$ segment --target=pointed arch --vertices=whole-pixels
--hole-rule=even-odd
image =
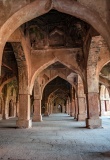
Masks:
[[[47,0],[43,1],[39,0],[35,0],[35,1],[28,4],[20,9],[16,12],[1,26],[0,31],[0,64],[1,66],[3,50],[6,42],[12,33],[20,26],[26,22],[34,18],[44,14],[46,13],[53,8],[61,12],[66,13],[81,19],[87,22],[88,23],[100,33],[106,41],[109,47],[110,47],[110,32],[107,25],[100,17],[96,11],[94,11],[94,12],[85,6],[82,5],[78,2],[73,1],[69,0],[64,2],[63,0]],[[79,11],[80,9],[80,13]]]
[[[76,91],[76,86],[70,82],[64,77],[60,75],[57,75],[55,76],[50,79],[49,80],[44,86],[42,90],[42,94],[44,90],[44,89],[48,83],[55,79],[55,78],[59,77],[63,79],[72,85]]]
[[[110,63],[110,60],[105,60],[107,61],[103,62],[101,66],[98,67],[100,67],[98,71],[98,76],[100,72],[103,68],[105,66],[109,63]]]
[[[30,84],[30,95],[32,92],[32,90],[34,82],[37,76],[45,69],[49,66],[56,62],[59,62],[64,65],[68,68],[68,64],[66,64],[62,61],[61,61],[57,58],[55,57],[54,59],[49,61],[42,66],[36,71],[32,77]],[[77,68],[74,67],[74,70],[77,71],[78,74],[82,77],[81,73],[80,72]],[[70,69],[73,70],[72,66]],[[66,79],[66,81],[67,81],[67,80]],[[70,82],[69,81],[69,83],[70,83]]]

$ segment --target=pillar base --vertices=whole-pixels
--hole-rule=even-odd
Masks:
[[[7,120],[5,119],[9,119],[9,118],[8,114],[6,114],[2,116],[2,119]]]
[[[74,113],[71,112],[70,115],[72,117],[74,117]]]
[[[86,117],[87,118],[86,114],[78,114],[77,116],[77,120],[80,121],[85,121]]]
[[[75,113],[74,115],[74,119],[77,119],[77,117]]]
[[[102,127],[102,120],[98,118],[96,119],[88,119],[87,117],[86,122],[86,127],[90,129],[98,128]]]
[[[31,128],[32,126],[32,120],[17,120],[16,123],[17,127],[20,128]]]
[[[105,112],[101,112],[100,111],[99,116],[104,116],[105,114]]]
[[[46,111],[44,114],[44,116],[49,116],[49,112]]]
[[[34,122],[41,122],[42,120],[42,116],[40,115],[36,116],[34,116],[32,120]]]

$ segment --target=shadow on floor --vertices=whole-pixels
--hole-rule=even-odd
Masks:
[[[0,126],[0,130],[5,129],[17,129],[17,126]]]
[[[110,151],[102,153],[103,156],[109,158],[110,158]]]

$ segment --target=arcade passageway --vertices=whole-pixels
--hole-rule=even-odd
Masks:
[[[31,129],[16,129],[16,124],[15,119],[3,120],[0,123],[0,158],[6,160],[8,159],[13,160],[18,160],[16,159],[25,160],[35,160],[33,159],[42,160],[94,160],[98,159],[99,160],[109,160],[110,158],[110,135],[109,137],[110,129],[110,117],[103,118],[103,129],[101,128],[99,129],[89,130],[85,128],[85,122],[77,122],[71,117],[66,114],[62,113],[63,114],[59,113],[60,114],[53,114],[49,117],[43,117],[43,121],[42,123],[38,122],[33,122],[33,128]]]
[[[107,118],[110,114],[110,0],[18,0],[0,0],[0,129],[0,140],[1,144],[0,149],[0,155],[5,159],[9,158],[12,159],[32,159],[37,156],[40,159],[73,159],[81,159],[85,160],[98,158],[101,159],[109,157],[109,144],[110,124]],[[3,128],[4,125],[10,128]],[[15,128],[12,127],[14,123]]]
[[[20,1],[6,0],[5,1],[1,0],[0,5],[0,15],[1,19],[0,24],[0,119],[8,119],[13,117],[17,117],[16,124],[18,128],[32,128],[32,122],[42,122],[42,115],[49,116],[54,113],[66,113],[78,121],[85,121],[86,128],[100,128],[102,124],[101,116],[106,116],[110,115],[110,43],[109,10],[110,2],[107,0],[102,0],[90,2],[86,0],[42,0],[24,0]]]

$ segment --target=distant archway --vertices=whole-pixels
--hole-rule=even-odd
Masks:
[[[57,58],[52,59],[54,60],[49,61],[39,68],[34,74],[31,80],[30,87],[30,95],[32,93],[32,89],[34,84],[34,82],[37,76],[38,75],[45,69],[49,66],[56,62],[59,62],[64,65],[68,68],[68,64],[65,64],[62,60],[62,62]],[[80,70],[79,71],[76,67],[75,69],[75,66],[72,66],[70,69],[74,71],[74,69],[77,73],[78,74],[82,77]],[[73,67],[73,68],[72,69],[72,67]],[[67,81],[67,80],[66,79],[66,81]],[[70,82],[69,81],[69,83],[70,83]]]

